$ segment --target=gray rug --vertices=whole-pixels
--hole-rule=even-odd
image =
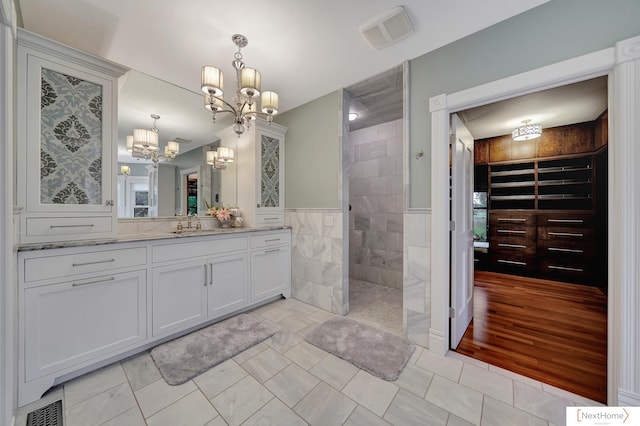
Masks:
[[[404,339],[392,334],[344,317],[335,317],[321,324],[314,329],[305,337],[306,341],[349,362],[362,369],[380,378],[390,381],[396,380],[407,363],[415,349],[413,345]]]
[[[270,337],[280,330],[278,326],[268,321],[260,321],[253,316],[246,314],[241,314],[160,345],[151,350],[151,356],[163,377],[169,385],[179,385],[206,371],[216,365],[257,344]]]

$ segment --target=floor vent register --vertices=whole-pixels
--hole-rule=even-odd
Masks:
[[[28,414],[27,419],[26,426],[63,426],[62,401],[58,400],[46,406],[35,410]]]

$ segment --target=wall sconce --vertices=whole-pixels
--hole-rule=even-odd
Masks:
[[[127,165],[122,165],[120,168],[121,173],[126,176],[129,176],[131,171],[130,167]]]

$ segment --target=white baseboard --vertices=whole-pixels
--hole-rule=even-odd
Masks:
[[[444,356],[447,352],[448,348],[444,339],[444,335],[438,331],[430,328],[429,331],[429,351],[439,354]]]
[[[633,406],[635,407],[640,406],[640,394],[623,389],[619,388],[618,391],[618,401],[616,405],[626,407]]]

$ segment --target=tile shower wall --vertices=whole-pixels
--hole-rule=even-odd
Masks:
[[[351,153],[350,202],[352,209],[350,213],[349,272],[351,278],[396,288],[402,288],[403,280],[403,217],[404,209],[403,186],[403,148],[402,119],[350,132],[349,137]]]
[[[403,327],[409,340],[422,346],[428,347],[429,328],[431,323],[430,306],[431,282],[430,278],[431,266],[430,262],[431,252],[431,215],[429,211],[408,211],[404,216],[404,257],[403,278],[404,282],[403,291]]]
[[[285,224],[292,227],[292,296],[297,299],[333,313],[346,314],[343,304],[343,263],[342,212],[337,210],[320,210],[286,209],[285,214]]]

